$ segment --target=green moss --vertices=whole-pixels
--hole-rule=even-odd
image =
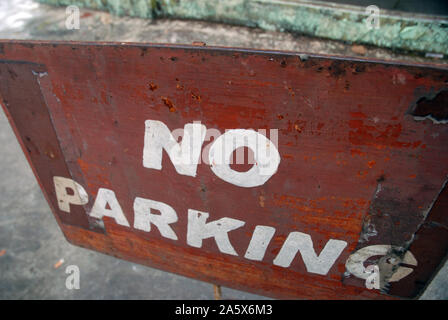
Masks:
[[[368,29],[365,20],[367,16],[363,11],[349,10],[339,10],[334,8],[311,5],[290,0],[126,0],[39,0],[40,2],[55,5],[67,5],[71,4],[89,8],[108,11],[116,15],[126,15],[152,19],[156,17],[177,18],[220,22],[260,28],[267,30],[273,30],[293,32],[330,39],[361,43],[396,49],[440,53],[448,56],[448,21],[408,19],[401,16],[380,16],[380,29]]]

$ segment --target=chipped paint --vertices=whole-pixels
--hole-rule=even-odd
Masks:
[[[409,65],[311,55],[304,61],[295,53],[189,46],[2,41],[0,66],[0,92],[2,104],[63,232],[72,243],[145,265],[238,289],[280,298],[378,298],[415,297],[429,280],[446,254],[446,189],[440,190],[448,178],[447,126],[416,120],[410,114],[419,98],[434,99],[437,93],[446,90],[447,70],[439,66]],[[261,185],[243,186],[228,182],[211,170],[210,152],[225,131],[253,135],[260,132],[270,149],[275,146],[280,160],[269,178]],[[369,257],[365,266],[378,265],[384,276],[379,290],[366,288],[365,280],[347,272],[345,265],[350,256],[362,248],[377,245],[394,248],[381,258]],[[180,172],[177,160],[194,151],[199,163]],[[418,262],[416,266],[390,264],[403,259],[409,250]],[[54,187],[54,176],[74,180],[70,188]],[[168,98],[177,111],[171,112],[161,97]],[[230,166],[232,170],[245,173],[252,168],[253,164],[242,169]],[[197,138],[193,128],[184,130],[187,124],[197,124]],[[76,68],[64,61],[77,59]],[[279,135],[271,141],[274,128]],[[397,267],[413,268],[405,277],[406,270]],[[41,78],[32,72],[48,74]],[[61,211],[58,199],[64,203]]]
[[[416,121],[423,121],[427,119],[431,120],[435,124],[448,124],[448,89],[444,89],[428,97],[424,96],[419,99],[415,104],[411,113]]]
[[[402,266],[400,265],[403,264],[416,267],[418,263],[413,254],[409,251],[400,254],[396,254],[403,250],[399,247],[395,247],[388,245],[371,245],[358,250],[355,253],[351,254],[346,263],[347,272],[359,278],[367,280],[370,273],[366,271],[365,263],[369,258],[377,256],[383,256],[378,263],[380,280],[380,288],[384,290],[387,286],[389,282],[394,282],[399,281],[413,272],[413,268]]]

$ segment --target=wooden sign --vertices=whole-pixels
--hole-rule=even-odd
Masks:
[[[201,280],[277,298],[339,299],[412,298],[419,295],[445,258],[448,241],[448,192],[446,188],[448,169],[448,70],[442,66],[404,64],[283,52],[171,45],[74,43],[15,41],[1,41],[0,46],[0,88],[1,102],[62,231],[71,243],[135,262]]]

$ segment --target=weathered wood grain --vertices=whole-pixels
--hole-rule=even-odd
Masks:
[[[154,267],[222,285],[280,298],[340,299],[416,297],[446,256],[446,205],[447,193],[442,191],[448,175],[448,114],[446,100],[448,89],[448,71],[440,66],[399,64],[336,57],[222,48],[133,44],[108,44],[2,41],[0,45],[0,94],[3,106],[60,226],[68,240],[74,244]],[[277,172],[259,187],[246,188],[222,181],[205,162],[198,165],[195,177],[179,174],[164,151],[161,170],[145,168],[142,164],[146,120],[161,121],[172,131],[198,120],[209,129],[255,129],[278,130],[278,149],[281,159]],[[409,249],[418,261],[411,274],[396,282],[388,282],[398,268],[382,269],[382,290],[367,289],[363,280],[346,271],[346,261],[356,250],[373,245],[392,245],[391,256],[371,258],[369,263],[383,265],[392,255],[400,260]],[[311,236],[316,255],[321,254],[330,239],[346,242],[346,246],[326,275],[309,272],[302,256],[298,252],[289,268],[273,264],[290,232],[299,232]],[[200,248],[192,246],[187,239],[189,209],[210,213],[208,222],[228,218],[244,221],[244,225],[228,233],[230,242],[238,255],[223,254],[213,238],[203,240]],[[166,238],[154,224],[149,233],[134,227],[134,201],[136,197],[154,200],[172,206],[178,220],[170,225],[178,240]],[[53,180],[54,175],[72,179],[86,189],[88,204],[70,206],[70,213],[60,210]],[[111,218],[96,219],[89,215],[100,188],[112,189],[130,227],[121,225]],[[261,261],[246,259],[245,254],[257,226],[268,226],[276,230]],[[234,170],[244,171],[252,166],[242,166]],[[214,142],[205,141],[203,150]],[[438,232],[426,231],[434,226]]]

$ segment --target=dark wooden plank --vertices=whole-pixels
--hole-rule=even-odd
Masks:
[[[402,64],[282,52],[183,46],[2,41],[0,53],[0,93],[6,111],[64,234],[74,244],[154,267],[222,285],[280,298],[372,298],[415,297],[429,280],[446,255],[446,222],[437,220],[441,232],[425,235],[423,228],[446,181],[448,172],[447,113],[448,71],[441,66]],[[256,157],[256,164],[222,165],[208,162],[209,149],[233,134],[237,137],[246,134],[268,138],[279,152],[278,167],[266,175],[254,169],[254,176],[243,173],[262,166],[261,158]],[[144,148],[164,139],[155,139],[152,135],[183,128],[187,123],[200,130],[199,121],[214,138],[207,136],[200,150],[201,162],[193,169],[172,163],[166,151],[162,153],[161,168],[157,168],[157,152],[148,152],[144,161]],[[379,266],[379,289],[366,289],[366,274],[358,275],[353,261],[367,248],[380,248],[381,255],[367,257],[361,271],[370,264]],[[54,188],[54,176],[73,180],[80,185],[81,192],[69,187]],[[395,282],[404,271],[403,262],[414,271]],[[276,163],[274,151],[267,158]],[[115,218],[99,216],[112,213]]]

